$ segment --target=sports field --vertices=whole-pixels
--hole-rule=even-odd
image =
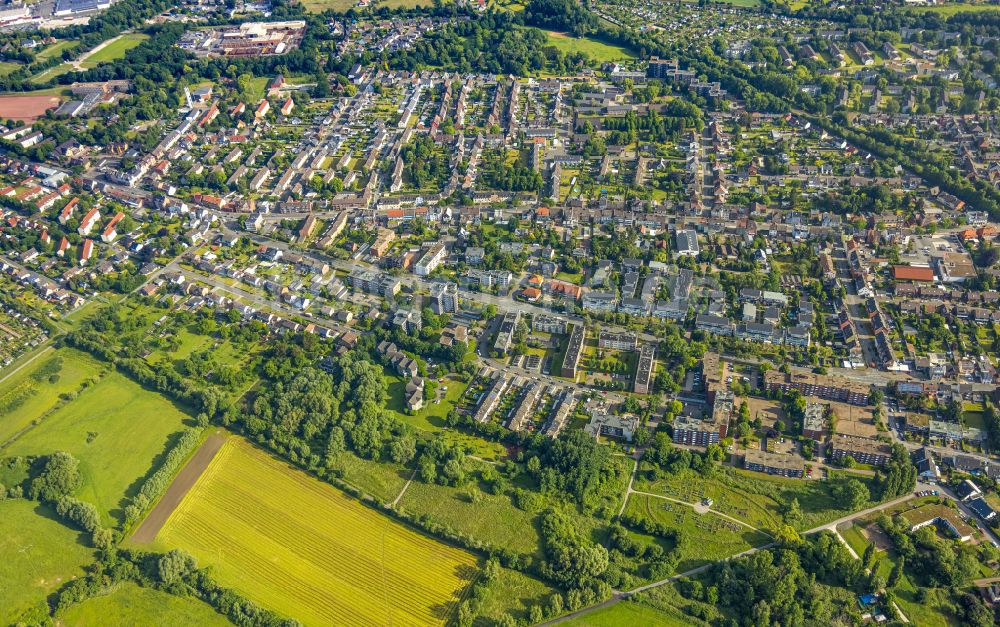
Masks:
[[[15,624],[25,612],[37,607],[45,607],[45,597],[70,579],[83,575],[82,567],[93,561],[93,551],[82,543],[82,535],[58,521],[54,511],[47,507],[22,499],[10,499],[0,503],[0,571],[0,625]]]
[[[71,627],[129,627],[140,625],[147,627],[172,627],[178,625],[195,625],[209,627],[219,627],[231,624],[227,618],[218,613],[209,605],[193,597],[182,597],[153,589],[140,587],[131,583],[122,585],[108,594],[92,598],[72,606],[59,617],[59,624]]]
[[[137,492],[140,482],[153,468],[156,457],[166,451],[173,435],[179,433],[190,418],[178,407],[161,395],[146,389],[119,373],[111,372],[95,385],[87,387],[73,400],[66,403],[0,451],[2,455],[39,455],[64,450],[79,459],[83,483],[76,496],[95,505],[107,524],[120,517],[124,498]]]
[[[180,548],[194,555],[200,566],[211,566],[214,577],[223,585],[233,587],[265,607],[309,625],[346,624],[442,624],[447,621],[465,589],[478,572],[475,556],[420,534],[372,510],[339,491],[283,463],[241,439],[233,437],[226,442],[156,536],[152,547],[159,550]]]
[[[13,95],[0,97],[0,117],[10,119],[30,122],[44,115],[47,110],[58,107],[61,101],[58,96],[37,95]],[[45,71],[53,72],[55,68]]]

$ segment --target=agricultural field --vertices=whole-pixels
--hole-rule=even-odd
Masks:
[[[0,502],[0,555],[5,556],[0,562],[0,624],[12,624],[27,611],[45,604],[46,596],[70,579],[82,575],[82,568],[93,561],[94,551],[82,541],[83,535],[64,525],[50,508],[26,500],[11,499]]]
[[[309,625],[335,624],[446,623],[462,593],[478,573],[476,557],[464,551],[442,544],[384,516],[331,487],[283,463],[235,436],[227,441],[156,535],[151,548],[165,550],[178,547],[194,555],[201,566],[210,566],[216,579],[264,606]]]
[[[552,45],[565,54],[583,53],[589,56],[598,63],[620,61],[634,58],[635,55],[625,48],[605,43],[598,40],[587,38],[578,38],[566,33],[551,31],[544,31],[548,40],[548,45]]]
[[[135,33],[120,36],[116,38],[103,43],[97,46],[85,56],[80,59],[81,66],[87,68],[96,67],[99,63],[110,62],[124,57],[127,51],[139,45],[144,41],[148,39],[147,35]]]
[[[140,482],[154,465],[154,460],[169,447],[172,437],[178,434],[191,419],[184,411],[161,395],[146,389],[119,373],[111,371],[96,384],[89,386],[0,451],[7,456],[48,454],[57,451],[67,451],[79,460],[83,484],[76,496],[95,505],[107,523],[121,519],[122,500],[136,493]]]
[[[681,560],[676,568],[676,572],[683,572],[700,566],[708,562],[731,556],[757,546],[768,544],[772,540],[769,536],[725,519],[710,512],[699,514],[692,507],[645,495],[631,495],[625,514],[665,524],[668,528],[680,531]]]
[[[100,376],[102,365],[87,354],[68,348],[56,350],[46,348],[29,364],[0,383],[0,447],[12,437],[52,410],[60,401],[60,395],[77,392],[86,381],[96,381]]]
[[[177,625],[196,625],[210,627],[220,627],[232,624],[228,619],[203,602],[192,597],[182,597],[153,589],[140,587],[132,583],[122,585],[108,594],[92,598],[72,606],[59,617],[59,623],[68,627],[127,627],[138,625],[149,627],[171,627]]]

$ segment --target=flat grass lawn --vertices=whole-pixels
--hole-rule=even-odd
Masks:
[[[46,597],[68,580],[83,574],[82,568],[94,560],[94,551],[81,542],[83,535],[57,521],[55,513],[47,507],[21,499],[10,499],[0,503],[0,566],[0,624],[13,624],[26,611],[45,604]]]
[[[225,444],[157,535],[154,545],[157,549],[181,548],[195,556],[201,566],[211,566],[214,577],[223,585],[237,589],[259,604],[309,625],[348,624],[443,624],[449,619],[463,591],[478,572],[474,555],[429,538],[367,507],[356,500],[235,437]]]
[[[178,625],[196,625],[210,627],[220,627],[232,624],[226,617],[218,613],[209,605],[193,597],[182,597],[129,583],[118,587],[108,594],[92,598],[72,606],[59,617],[58,624],[70,627],[129,627],[137,625],[148,627],[172,627]]]
[[[446,378],[439,384],[435,394],[443,394],[443,397],[432,398],[426,401],[424,407],[410,415],[405,412],[405,400],[404,395],[406,383],[402,378],[394,374],[387,373],[385,377],[388,388],[389,398],[387,406],[402,421],[424,431],[439,431],[446,427],[445,418],[461,397],[467,387],[466,383],[454,378]],[[441,392],[441,387],[447,387],[447,391]]]
[[[855,552],[858,556],[862,555],[870,543],[864,535],[862,529],[856,525],[852,525],[844,529],[837,529],[840,535]]]
[[[84,381],[97,379],[105,366],[87,354],[67,347],[56,350],[48,350],[34,361],[0,384],[0,445],[30,425],[34,421],[43,416],[59,403],[59,395],[78,391]],[[54,382],[50,381],[51,372],[58,376]]]
[[[691,625],[691,618],[678,611],[674,613],[668,613],[637,602],[624,601],[568,621],[564,624],[571,627],[632,627],[640,625],[654,627],[687,627]]]
[[[89,387],[3,450],[3,455],[35,455],[66,451],[79,459],[83,485],[76,496],[95,505],[107,522],[121,519],[122,498],[136,494],[142,479],[153,469],[155,458],[166,451],[172,434],[178,434],[191,419],[180,408],[158,393],[148,390],[119,373],[111,372],[97,384]]]
[[[36,59],[43,61],[62,54],[64,50],[70,49],[79,45],[79,41],[75,40],[61,40],[49,46],[37,53]]]
[[[634,58],[634,54],[627,49],[619,46],[608,44],[598,40],[589,38],[578,38],[566,33],[551,31],[545,31],[548,40],[547,44],[555,47],[565,54],[584,53],[599,63],[618,61]]]
[[[113,61],[124,57],[127,51],[138,46],[144,41],[148,39],[148,35],[137,33],[120,35],[118,38],[112,40],[102,47],[94,52],[81,59],[81,62],[87,67],[95,66],[100,63]]]
[[[648,519],[665,524],[668,528],[680,531],[681,560],[675,570],[681,572],[696,568],[706,563],[724,558],[770,542],[771,538],[764,534],[735,524],[712,513],[698,514],[691,507],[659,498],[640,495],[631,495],[625,513],[641,518]]]

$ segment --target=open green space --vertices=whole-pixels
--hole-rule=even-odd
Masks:
[[[261,605],[308,625],[351,624],[444,624],[452,614],[461,594],[479,570],[473,555],[412,530],[236,437],[228,440],[159,531],[153,544],[156,549],[182,548],[196,557],[202,566],[209,566],[220,584],[233,587]]]
[[[688,627],[691,623],[691,618],[680,613],[667,613],[650,607],[637,602],[623,601],[568,621],[564,624],[571,627],[634,627],[639,625],[653,627]]]
[[[401,421],[414,427],[425,437],[442,437],[451,443],[461,446],[472,454],[485,459],[496,460],[506,455],[502,445],[448,427],[445,421],[446,417],[458,403],[469,385],[454,376],[445,377],[441,383],[437,383],[436,396],[426,401],[424,407],[412,413],[407,413],[404,394],[406,382],[403,378],[387,370],[384,376],[388,392],[387,408]]]
[[[663,476],[653,481],[647,480],[645,470],[650,467],[644,463],[634,486],[636,490],[660,494],[695,504],[707,497],[713,500],[713,509],[756,527],[766,529],[778,529],[783,524],[782,507],[793,499],[797,499],[803,515],[799,530],[813,529],[848,513],[840,507],[831,490],[839,478],[823,481],[780,478],[732,468],[721,468],[708,477],[689,471]],[[857,475],[858,480],[868,484],[871,479]]]
[[[139,625],[146,627],[172,627],[178,625],[194,625],[210,627],[231,625],[228,619],[215,611],[212,607],[194,597],[183,597],[129,583],[120,586],[107,594],[92,598],[72,606],[58,618],[60,623],[71,627],[129,627]]]
[[[852,525],[843,529],[837,529],[840,535],[855,552],[859,556],[863,554],[869,543],[862,531],[861,527],[856,525]]]
[[[67,73],[73,71],[73,66],[69,63],[63,63],[52,67],[32,76],[29,80],[29,82],[37,84],[43,83]]]
[[[83,484],[76,496],[95,505],[107,523],[121,519],[123,499],[136,494],[143,478],[152,470],[157,456],[165,452],[171,442],[171,436],[179,433],[190,419],[178,406],[155,392],[146,389],[119,373],[111,372],[48,416],[37,426],[26,432],[1,451],[5,455],[40,455],[60,451],[68,452],[79,460]]]
[[[540,537],[536,522],[537,514],[516,508],[509,494],[493,495],[479,488],[478,502],[474,502],[467,490],[425,483],[415,480],[407,490],[399,504],[400,509],[419,515],[426,515],[438,522],[497,547],[506,547],[522,553],[535,553],[539,549]]]
[[[33,421],[44,416],[61,402],[60,396],[78,391],[85,381],[97,381],[103,366],[87,354],[70,348],[63,348],[55,351],[50,349],[15,374],[0,383],[0,445],[31,425]]]
[[[478,610],[478,620],[473,624],[477,627],[487,627],[496,623],[492,621],[500,621],[503,615],[507,614],[520,621],[528,621],[530,607],[536,605],[545,605],[556,590],[542,581],[513,570],[501,568],[496,578],[487,586],[485,595],[481,598]]]
[[[365,459],[351,453],[345,453],[338,456],[333,467],[340,475],[344,481],[384,502],[391,502],[399,493],[413,472],[388,462],[378,462]]]
[[[127,51],[138,46],[144,41],[148,39],[147,35],[139,33],[132,33],[123,35],[109,42],[81,59],[82,64],[88,67],[95,66],[100,63],[108,62],[123,58]]]
[[[36,54],[36,59],[42,61],[61,55],[65,50],[75,48],[80,42],[76,40],[62,40],[50,45]]]
[[[682,557],[675,571],[682,572],[701,566],[706,563],[734,555],[754,547],[767,544],[772,540],[769,536],[729,521],[711,512],[700,514],[689,506],[654,497],[633,494],[629,499],[625,514],[661,523],[681,534],[678,543]]]
[[[917,12],[924,12],[935,13],[944,17],[949,17],[958,13],[973,12],[988,12],[1000,10],[1000,6],[993,4],[978,4],[963,2],[955,2],[932,6],[905,6],[905,10]]]
[[[329,10],[337,12],[343,12],[357,5],[356,0],[303,0],[302,5],[308,12],[319,13]]]
[[[895,590],[897,603],[910,622],[919,626],[929,625],[933,627],[948,627],[959,624],[951,614],[951,604],[946,593],[941,590],[932,588],[926,589],[927,597],[922,601],[917,600],[917,587],[907,571],[901,578]],[[857,526],[852,526],[839,532],[859,556],[863,555],[869,543]],[[889,576],[898,559],[894,551],[879,552],[874,569],[885,579]]]
[[[12,62],[0,62],[0,76],[6,76],[20,68],[23,64]]]
[[[11,499],[0,502],[0,565],[0,624],[14,624],[27,612],[40,607],[40,613],[32,614],[38,619],[47,614],[46,596],[68,581],[83,574],[82,567],[93,561],[94,553],[83,541],[83,534],[74,531],[56,519],[55,512],[46,506],[20,499]]]
[[[608,44],[592,38],[581,38],[575,37],[570,34],[551,31],[545,31],[548,45],[554,46],[565,54],[582,53],[587,55],[599,63],[619,61],[634,58],[634,54],[624,47]]]

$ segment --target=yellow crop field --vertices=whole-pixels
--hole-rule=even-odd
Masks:
[[[285,464],[239,438],[229,438],[166,522],[153,541],[157,549],[179,548],[190,552],[220,583],[236,589],[263,606],[309,625],[416,625],[445,623],[478,570],[475,556],[425,536],[365,506],[336,489]]]

